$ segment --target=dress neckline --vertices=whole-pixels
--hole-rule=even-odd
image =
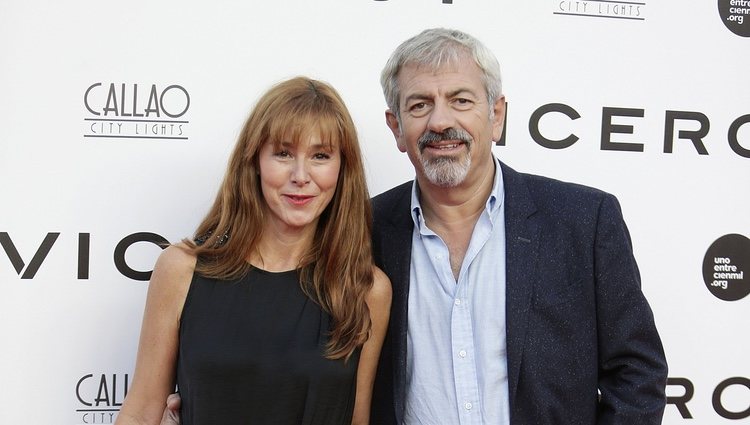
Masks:
[[[260,274],[273,275],[277,275],[277,276],[289,274],[298,274],[300,269],[295,269],[279,271],[271,271],[267,270],[254,266],[252,266],[251,271],[254,271]]]

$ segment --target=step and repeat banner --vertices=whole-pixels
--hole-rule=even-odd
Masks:
[[[414,177],[408,158],[399,152],[384,119],[385,107],[378,76],[391,51],[402,41],[428,27],[443,26],[467,31],[485,42],[500,59],[508,105],[506,133],[493,152],[514,169],[598,187],[618,196],[631,232],[645,292],[653,308],[671,368],[664,424],[726,424],[750,421],[750,266],[750,0],[660,1],[368,0],[163,2],[0,1],[0,424],[112,424],[132,379],[147,282],[162,243],[190,236],[212,202],[237,134],[258,96],[274,83],[300,74],[327,81],[341,92],[359,128],[372,195]]]

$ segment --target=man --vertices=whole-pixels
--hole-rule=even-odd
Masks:
[[[651,310],[642,292],[629,236],[616,197],[594,189],[516,172],[493,157],[491,146],[502,134],[505,105],[497,59],[482,43],[463,32],[432,28],[402,43],[391,56],[380,79],[388,105],[386,120],[401,151],[407,153],[415,169],[416,179],[373,198],[374,216],[373,248],[376,261],[392,281],[393,296],[389,329],[381,355],[373,395],[371,424],[522,424],[660,424],[665,404],[666,362]]]

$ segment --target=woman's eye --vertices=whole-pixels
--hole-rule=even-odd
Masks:
[[[330,154],[324,153],[320,152],[322,153],[317,153],[314,155],[314,159],[319,160],[329,159],[330,158]]]

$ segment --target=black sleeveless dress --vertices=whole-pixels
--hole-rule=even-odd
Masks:
[[[324,352],[329,330],[330,317],[302,292],[297,271],[273,273],[253,268],[245,277],[235,281],[222,281],[194,275],[187,296],[180,323],[177,369],[178,388],[182,398],[181,419],[183,425],[277,424],[282,425],[351,425],[354,402],[359,349],[346,361],[325,359]]]

